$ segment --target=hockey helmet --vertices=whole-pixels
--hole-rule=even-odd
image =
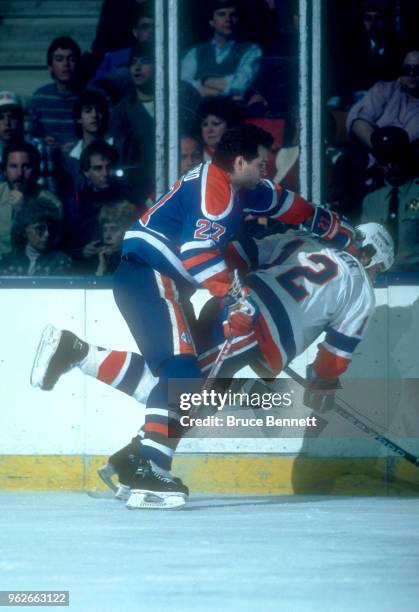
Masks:
[[[376,264],[382,263],[385,271],[391,268],[394,262],[394,242],[388,231],[381,224],[373,222],[362,224],[357,226],[356,229],[362,236],[361,248],[371,244],[374,248],[375,252],[371,259],[370,263],[364,267],[368,268]]]

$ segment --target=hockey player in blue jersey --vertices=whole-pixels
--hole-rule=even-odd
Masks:
[[[341,248],[348,246],[354,238],[354,230],[331,211],[314,206],[301,197],[264,179],[267,154],[273,140],[265,131],[250,125],[226,131],[211,163],[202,164],[178,180],[172,188],[127,231],[124,242],[122,261],[114,277],[114,293],[116,302],[151,372],[159,380],[147,398],[145,422],[139,448],[140,460],[132,488],[140,491],[156,493],[164,502],[163,508],[182,504],[187,493],[186,487],[170,475],[171,461],[176,444],[177,404],[168,406],[168,385],[170,380],[181,379],[196,380],[196,389],[200,388],[202,375],[185,311],[188,307],[187,299],[195,287],[204,287],[219,300],[231,305],[229,291],[231,276],[224,259],[224,251],[235,235],[243,213],[266,216],[294,226],[302,224],[314,234]],[[258,315],[258,307],[245,286],[248,299],[229,310],[228,333],[235,337],[250,334]],[[138,368],[135,359],[126,365],[133,380]],[[144,500],[136,507],[149,507]],[[129,387],[130,375],[125,381]]]
[[[365,333],[375,302],[371,282],[377,273],[391,267],[394,257],[394,250],[390,236],[381,225],[370,223],[359,227],[364,236],[363,244],[354,255],[328,248],[305,234],[289,232],[279,237],[271,236],[261,239],[247,239],[230,244],[227,260],[229,266],[241,269],[252,296],[259,306],[259,314],[254,333],[233,339],[230,350],[225,360],[220,376],[229,378],[245,365],[250,365],[258,371],[263,368],[264,376],[274,377],[297,355],[301,353],[322,331],[326,331],[325,339],[319,346],[317,356],[310,369],[311,384],[305,395],[305,400],[314,410],[334,401],[329,391],[335,387],[338,378],[349,366],[352,354]],[[104,349],[84,342],[68,331],[61,332],[50,325],[43,334],[32,372],[32,385],[47,389],[52,388],[62,374],[77,364],[82,372],[110,385],[144,404],[158,381],[142,356],[134,353]],[[200,315],[197,345],[201,370],[206,374],[214,361],[223,342],[223,320],[220,309],[211,299],[204,307]],[[107,465],[98,472],[110,486],[112,474],[117,472],[121,484],[117,492],[118,498],[129,494],[138,458],[138,443],[145,433],[143,427],[139,435],[128,445],[110,457]]]

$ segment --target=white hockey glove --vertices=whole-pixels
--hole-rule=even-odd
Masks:
[[[317,413],[324,413],[333,409],[335,401],[335,391],[341,387],[339,378],[328,380],[319,378],[316,374],[312,366],[313,365],[307,365],[306,376],[307,386],[304,392],[303,403]]]

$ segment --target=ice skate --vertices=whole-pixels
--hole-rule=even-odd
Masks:
[[[115,498],[126,501],[130,495],[130,483],[136,471],[141,459],[138,451],[140,442],[140,436],[135,436],[130,443],[114,453],[109,457],[107,463],[96,471],[103,481],[115,494]],[[117,478],[113,479],[114,475]]]
[[[114,493],[114,498],[123,501],[127,501],[130,495],[130,487],[127,485],[120,482],[120,481],[115,483],[112,479],[113,476],[118,474],[113,465],[108,461],[106,464],[98,469],[97,472],[99,476],[103,481]]]
[[[132,510],[139,509],[179,509],[185,505],[189,491],[179,478],[173,478],[154,471],[149,461],[141,458],[139,466],[131,482],[131,493],[126,505],[127,508]]]
[[[122,467],[122,472],[118,472],[118,470],[109,459],[106,464],[98,468],[97,472],[102,481],[115,493],[114,498],[125,502],[129,499],[131,492],[130,484],[125,483],[131,483],[136,469],[132,470],[132,464],[127,457],[126,461],[126,465]],[[189,492],[187,488],[182,482],[180,478],[172,477],[173,482],[181,485],[186,489],[187,493]],[[114,475],[118,479],[113,480]]]
[[[62,374],[66,373],[78,364],[87,355],[89,346],[86,342],[84,342],[71,332],[66,330],[59,330],[52,325],[48,325],[43,332],[37,350],[31,371],[30,380],[32,386],[41,388],[43,390],[52,390]]]

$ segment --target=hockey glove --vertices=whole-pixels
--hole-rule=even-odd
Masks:
[[[233,302],[228,296],[225,308],[225,319],[223,325],[224,337],[230,338],[249,335],[253,331],[259,312],[258,306],[250,296],[250,293],[247,287],[241,287],[241,296]]]
[[[357,237],[356,230],[348,221],[345,217],[341,217],[336,213],[326,208],[320,206],[316,206],[312,217],[306,227],[313,234],[324,240],[330,242],[330,246],[343,250],[356,241]]]
[[[307,366],[306,376],[307,386],[304,392],[303,403],[314,411],[320,413],[328,412],[334,408],[335,398],[335,390],[341,388],[339,378],[328,380],[319,378],[311,365]]]

